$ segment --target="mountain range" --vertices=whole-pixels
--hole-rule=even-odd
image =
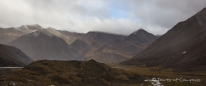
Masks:
[[[52,60],[80,60],[84,59],[84,57],[77,53],[71,50],[66,42],[62,39],[56,36],[52,35],[48,35],[44,33],[39,31],[35,31],[35,32],[30,33],[22,36],[10,42],[9,41],[9,46],[10,45],[14,46],[20,49],[30,57],[34,60],[41,60],[45,59]]]
[[[117,38],[111,41],[106,44],[99,47],[95,49],[94,49],[86,54],[87,59],[93,59],[99,62],[108,63],[117,63],[128,59],[135,55],[145,48],[155,40],[159,37],[154,36],[153,34],[149,33],[142,29],[141,29],[137,31],[136,31],[128,36],[124,36],[121,38]],[[140,39],[141,37],[142,39],[142,40]]]
[[[7,85],[14,84],[22,86],[60,86],[113,86],[138,85],[160,85],[185,86],[205,86],[205,82],[206,78],[205,74],[206,68],[206,8],[202,9],[202,10],[186,20],[178,23],[164,35],[156,36],[142,29],[135,31],[128,36],[124,35],[115,34],[95,31],[91,31],[87,33],[79,33],[57,30],[53,28],[44,28],[39,25],[23,25],[19,27],[4,28],[0,28],[0,77],[0,85]],[[6,69],[3,67],[24,67],[20,69]],[[116,63],[114,64],[105,64],[103,63]],[[153,78],[158,77],[160,78]]]
[[[205,70],[206,68],[206,18],[206,7],[199,12],[190,18],[184,21],[180,22],[171,29],[165,34],[159,38],[145,49],[131,59],[126,61],[122,62],[122,64],[131,65],[135,65],[149,67],[171,68],[178,70],[194,71],[197,70]]]
[[[127,36],[123,35],[108,33],[95,31],[91,31],[85,34],[59,30],[50,27],[48,28],[44,28],[37,24],[33,25],[23,25],[19,27],[4,28],[0,28],[1,31],[0,36],[1,39],[0,42],[1,43],[16,47],[22,50],[23,52],[34,60],[41,60],[45,59],[52,60],[86,60],[93,59],[99,62],[108,63],[117,63],[128,59],[135,55],[145,48],[155,40],[158,38],[158,37],[142,29],[138,30]]]

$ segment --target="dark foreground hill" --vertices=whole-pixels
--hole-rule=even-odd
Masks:
[[[172,68],[180,70],[188,70],[186,71],[192,70],[190,71],[202,70],[206,71],[206,8],[205,8],[190,18],[185,21],[181,22],[180,22],[176,25],[170,30],[169,31],[154,42],[144,50],[134,57],[132,59],[122,62],[122,64],[132,65],[136,65],[150,67],[151,67]]]
[[[33,60],[31,59],[20,50],[14,47],[0,44],[0,66],[4,66],[3,67],[7,66],[11,67],[16,66],[23,66],[32,62]]]
[[[80,62],[82,61],[51,61],[44,60],[40,61],[37,61],[30,64],[26,66],[22,69],[18,71],[16,71],[3,78],[4,82],[1,82],[5,84],[11,82],[9,81],[15,82],[17,86],[48,86],[52,85],[59,86],[107,86],[109,85],[118,86],[122,84],[132,84],[136,83],[136,84],[140,82],[139,80],[145,80],[143,79],[139,79],[142,78],[138,75],[133,75],[122,70],[113,68],[101,63],[99,63],[93,60],[86,61]]]

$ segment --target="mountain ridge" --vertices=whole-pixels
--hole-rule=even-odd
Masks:
[[[177,70],[181,70],[186,71],[184,70],[191,71],[200,70],[204,70],[205,67],[204,67],[206,59],[204,57],[206,56],[205,52],[206,52],[205,46],[206,34],[205,36],[206,30],[205,31],[206,27],[205,28],[206,22],[206,8],[205,8],[200,11],[191,17],[184,21],[180,22],[171,29],[165,34],[163,35],[144,50],[132,58],[132,59],[122,62],[122,64],[132,65],[136,65],[150,67],[157,67],[157,66],[161,68],[173,68]]]
[[[151,34],[144,30],[140,30],[142,29],[139,30],[134,32],[129,35],[130,36],[125,36],[121,38],[117,38],[97,48],[92,50],[93,51],[88,52],[85,57],[88,59],[93,59],[99,62],[108,63],[117,63],[128,59],[134,55],[136,55],[138,52],[135,51],[140,51],[142,50],[155,40],[156,40],[157,37],[156,36]],[[137,39],[142,37],[145,40],[152,40],[150,41],[145,41],[143,42],[139,39]],[[136,40],[134,41],[130,41],[130,40]],[[137,34],[133,34],[136,33],[137,31]],[[151,36],[146,36],[149,35]],[[131,39],[129,40],[126,39]]]
[[[1,58],[0,62],[0,66],[4,66],[2,67],[9,66],[24,66],[32,62],[33,62],[33,60],[22,52],[22,51],[14,47],[6,45],[0,44],[0,60]]]
[[[36,60],[41,60],[45,59],[52,60],[82,60],[83,58],[82,56],[75,52],[71,50],[66,42],[62,39],[52,35],[48,35],[42,32],[38,31],[31,33],[20,37],[13,41],[8,44],[14,46],[15,46],[20,49],[33,59]]]
[[[94,59],[100,62],[119,62],[126,60],[145,48],[157,38],[156,36],[142,29],[140,29],[134,32],[127,36],[125,35],[109,33],[105,32],[95,31],[88,31],[90,32],[84,34],[80,33],[74,33],[66,31],[57,30],[53,28],[49,27],[50,28],[44,28],[37,24],[33,25],[23,25],[17,28],[12,28],[15,30],[20,31],[21,35],[18,35],[11,40],[7,44],[11,45],[11,41],[12,42],[20,38],[24,37],[30,41],[35,37],[38,37],[39,34],[45,34],[49,36],[45,39],[38,40],[40,43],[42,40],[51,39],[48,37],[52,37],[54,36],[63,39],[69,46],[67,50],[70,50],[70,52],[76,52],[85,57],[87,57],[83,59]],[[29,49],[30,46],[36,46],[34,45],[27,45],[27,44],[25,40],[21,40],[22,42],[18,41],[18,45],[13,45],[20,48],[21,49],[23,49],[23,51],[28,53],[30,51],[29,56],[35,59],[34,54],[34,52],[32,55],[32,49]],[[33,34],[34,37],[29,39],[24,36],[28,36],[28,34]],[[26,44],[28,48],[24,50],[25,46],[22,44]],[[40,46],[41,44],[35,43]],[[7,38],[11,36],[8,36],[4,38]],[[101,61],[102,58],[105,61]],[[139,51],[137,52],[132,52],[134,51]],[[27,31],[22,31],[22,30],[26,30]],[[40,58],[36,57],[37,58],[40,60]],[[121,60],[120,58],[116,57],[121,57]],[[117,60],[119,61],[115,61],[115,59]],[[44,45],[46,45],[47,44],[42,44]],[[34,33],[37,32],[39,32],[38,33]],[[37,51],[37,49],[34,50]],[[56,55],[51,56],[52,57]],[[0,36],[1,38],[1,33]],[[106,59],[103,58],[108,58]],[[111,60],[113,61],[108,61]]]

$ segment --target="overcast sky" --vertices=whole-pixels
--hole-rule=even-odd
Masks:
[[[206,0],[0,0],[0,27],[18,27],[22,25],[38,24],[45,28],[50,27],[61,30],[65,30],[85,33],[89,31],[100,31],[112,33],[123,34],[129,34],[141,28],[142,28],[155,35],[159,34],[163,34],[170,29],[176,24],[181,21],[183,21],[190,17],[205,7],[206,7]]]

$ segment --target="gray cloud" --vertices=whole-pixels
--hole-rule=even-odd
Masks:
[[[206,1],[204,0],[144,0],[86,0],[88,1],[82,0],[0,0],[0,27],[17,27],[22,25],[35,24],[39,24],[45,27],[53,27],[57,29],[61,29],[66,30],[80,32],[97,31],[101,31],[120,34],[128,34],[140,28],[143,28],[148,31],[154,34],[161,34],[165,33],[168,29],[172,28],[175,24],[188,18],[196,13],[206,6]]]
[[[167,0],[130,0],[126,0],[123,2],[130,4],[132,10],[131,13],[131,17],[132,15],[134,19],[135,18],[145,24],[145,26],[150,26],[151,28],[154,26],[156,26],[163,29],[167,29],[167,30],[171,28],[176,24],[181,21],[183,21],[190,17],[202,9],[206,6],[206,1],[204,0]],[[155,28],[150,30],[152,31],[153,33],[156,29]],[[135,4],[138,3],[138,5]],[[155,30],[153,31],[151,30]]]

